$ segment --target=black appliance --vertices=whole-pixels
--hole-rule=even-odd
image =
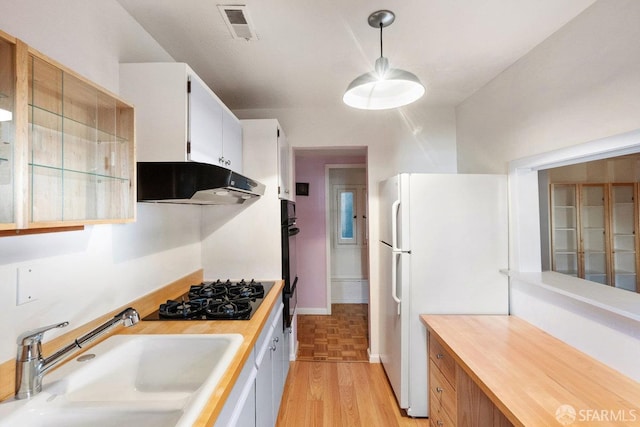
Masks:
[[[216,165],[194,162],[137,162],[137,202],[155,202],[185,204],[240,204],[264,194],[265,185],[225,168]]]
[[[205,282],[190,287],[189,291],[174,300],[169,300],[159,306],[157,310],[141,320],[248,320],[261,304],[265,296],[273,286],[275,282],[256,282],[255,280],[235,282],[218,280],[214,282]]]
[[[295,203],[287,200],[281,200],[281,235],[282,257],[282,272],[284,283],[283,295],[284,309],[284,327],[288,329],[291,325],[297,304],[297,287],[298,283],[296,253],[296,236],[300,231],[296,224],[296,208]]]

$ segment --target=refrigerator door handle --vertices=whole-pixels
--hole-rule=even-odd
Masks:
[[[391,215],[392,240],[391,242],[392,246],[392,250],[394,253],[402,250],[398,246],[397,240],[398,222],[398,213],[400,204],[400,200],[395,200],[392,205],[391,210],[392,210]]]
[[[398,256],[400,256],[402,252],[392,251],[392,265],[391,274],[392,284],[391,289],[392,293],[392,297],[397,304],[397,315],[400,315],[400,305],[401,301],[397,294],[397,269],[396,264]]]

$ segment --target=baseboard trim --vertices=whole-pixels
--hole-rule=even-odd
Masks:
[[[370,349],[367,349],[367,351],[369,358],[369,363],[381,363],[380,357],[379,354],[372,354],[370,351]]]
[[[297,307],[295,312],[299,315],[325,315],[329,314],[326,308],[307,308]]]
[[[346,298],[342,299],[332,299],[332,304],[369,304],[369,303],[368,299],[364,299],[360,298],[361,299],[355,298]]]

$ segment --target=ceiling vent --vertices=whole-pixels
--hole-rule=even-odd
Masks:
[[[217,5],[227,26],[231,34],[234,39],[240,39],[249,41],[258,39],[257,35],[255,32],[253,24],[248,14],[247,5]]]

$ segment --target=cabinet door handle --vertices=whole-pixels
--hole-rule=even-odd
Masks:
[[[444,426],[444,422],[441,420],[437,420],[436,424],[438,424],[436,425],[440,427]]]
[[[440,353],[436,355],[436,358],[439,359],[443,359],[444,357],[444,355]]]
[[[278,343],[279,341],[279,337],[275,337],[273,340],[273,342]]]
[[[443,392],[443,388],[439,387],[436,387],[436,391],[437,393],[441,393]]]

